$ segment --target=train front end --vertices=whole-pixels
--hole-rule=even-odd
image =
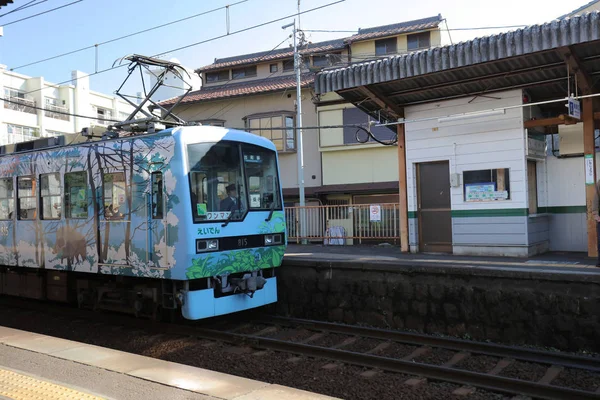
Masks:
[[[183,289],[177,293],[184,317],[193,320],[216,316],[263,306],[277,301],[277,287],[276,268],[281,266],[287,243],[277,152],[272,142],[259,136],[244,132],[216,127],[182,127],[174,135],[179,145],[184,179],[179,191],[182,195],[179,206],[184,208],[179,225],[187,235],[178,239],[180,243],[186,243],[175,251],[177,264],[184,260],[184,265],[175,266],[183,281]]]

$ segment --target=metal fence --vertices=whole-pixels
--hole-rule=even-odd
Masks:
[[[387,203],[385,204],[308,206],[302,207],[285,207],[288,241],[298,243],[305,240],[311,242],[318,242],[328,245],[346,245],[387,242],[399,244],[400,238],[399,203]]]

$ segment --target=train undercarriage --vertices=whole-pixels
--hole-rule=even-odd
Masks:
[[[111,311],[131,314],[137,317],[158,320],[177,318],[181,314],[175,311],[180,309],[184,300],[183,291],[213,289],[215,298],[239,294],[253,296],[255,291],[262,289],[268,277],[273,277],[275,274],[273,269],[185,281],[131,277],[17,267],[0,267],[0,295],[5,295],[39,300],[73,304],[81,308]]]

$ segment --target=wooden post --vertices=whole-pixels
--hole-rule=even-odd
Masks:
[[[588,249],[588,257],[597,257],[597,240],[596,222],[592,216],[592,205],[594,200],[595,194],[596,170],[594,124],[593,111],[593,98],[584,98],[582,106],[583,120],[584,145],[585,163],[586,172],[585,176],[592,179],[586,182],[586,195],[587,217]],[[591,174],[588,169],[592,163]]]
[[[397,135],[398,139],[397,143],[398,151],[399,190],[399,204],[400,236],[401,252],[409,252],[409,235],[408,214],[407,191],[407,171],[406,160],[405,137],[405,124],[397,124]]]

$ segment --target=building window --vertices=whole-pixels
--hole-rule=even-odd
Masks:
[[[104,217],[108,220],[118,220],[123,219],[127,207],[126,198],[126,187],[125,174],[122,172],[117,172],[113,173],[103,173],[104,199]]]
[[[8,135],[4,138],[0,139],[0,144],[4,145],[34,140],[38,139],[40,136],[39,130],[37,128],[27,127],[9,124],[7,127],[7,131]]]
[[[22,176],[17,178],[17,183],[18,189],[17,193],[18,203],[18,220],[32,220],[36,218],[37,203],[35,179],[33,176]]]
[[[428,48],[430,47],[430,32],[425,32],[421,33],[413,34],[407,36],[408,48],[409,51]]]
[[[248,66],[250,67],[237,68],[232,70],[232,79],[240,79],[257,76],[257,67],[255,66]]]
[[[88,216],[87,173],[83,171],[79,172],[65,173],[64,177],[65,181],[65,206],[66,218],[71,219],[86,219]]]
[[[329,57],[326,55],[316,55],[318,56],[313,56],[313,66],[318,67],[325,67],[329,65]]]
[[[58,99],[46,97],[45,100],[45,116],[48,117],[61,120],[69,121],[68,108],[63,106],[59,106],[59,101]]]
[[[41,136],[48,137],[52,137],[68,135],[66,133],[57,131],[49,130],[45,130],[45,134]]]
[[[208,119],[204,120],[200,120],[196,122],[198,122],[205,126],[211,126],[224,127],[225,125],[225,120],[215,119]]]
[[[163,179],[162,172],[153,172],[151,176],[152,180],[152,219],[163,219]]]
[[[294,71],[294,60],[292,59],[288,60],[285,60],[283,63],[283,72],[287,72]]]
[[[278,72],[278,64],[276,63],[272,64],[270,64],[270,73],[274,73]]]
[[[40,175],[40,196],[42,208],[41,209],[41,220],[53,220],[60,219],[62,206],[62,193],[60,181],[60,173],[51,173],[49,174],[44,174]]]
[[[509,169],[492,169],[469,171],[463,171],[464,201],[469,202],[496,201],[510,199],[510,188]]]
[[[229,79],[229,70],[224,70],[220,71],[212,72],[207,72],[205,75],[207,84],[208,83],[217,82],[221,81],[225,81]]]
[[[292,114],[278,114],[272,115],[250,116],[246,118],[246,124],[247,128],[250,132],[266,138],[270,140],[274,143],[277,150],[282,152],[289,151],[295,151],[296,147],[295,145],[294,118]]]
[[[537,214],[538,209],[537,188],[537,162],[529,160],[527,162],[528,186],[529,212],[529,214]]]
[[[35,101],[30,98],[24,92],[16,89],[6,88],[4,90],[4,99],[8,101],[4,101],[4,108],[8,109],[32,114],[36,114],[38,112],[35,108]]]
[[[14,199],[13,178],[2,178],[0,181],[0,220],[9,220],[13,218],[14,212]]]
[[[347,108],[343,110],[343,125],[356,125],[358,124],[365,125],[371,121],[377,121],[358,108]],[[367,133],[354,127],[347,126],[343,128],[343,136],[344,144],[347,145],[361,143],[375,143],[374,139],[370,137]],[[389,141],[394,139],[396,134],[395,129],[391,130],[386,127],[371,126],[371,132],[373,136],[382,141]]]
[[[397,54],[397,37],[392,37],[394,38],[383,39],[375,41],[375,55],[380,56],[391,54]]]
[[[95,108],[95,112],[97,119],[97,124],[105,126],[107,126],[111,124],[113,118],[113,114],[112,110],[99,107],[93,106]]]

